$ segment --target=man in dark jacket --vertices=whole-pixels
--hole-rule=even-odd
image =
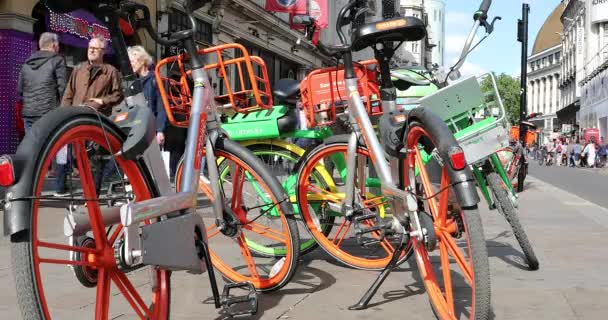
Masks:
[[[18,93],[22,101],[22,115],[26,134],[30,129],[34,122],[51,110],[59,106],[59,102],[66,86],[66,65],[64,59],[58,54],[59,48],[59,44],[57,35],[53,33],[44,33],[40,36],[39,43],[40,51],[37,51],[28,58],[22,67],[19,75],[18,86]]]

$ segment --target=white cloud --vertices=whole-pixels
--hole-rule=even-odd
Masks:
[[[479,76],[481,75],[489,72],[488,70],[476,64],[467,61],[466,60],[462,66],[461,65],[460,71],[461,75],[461,79],[463,79],[470,76]],[[451,65],[446,68],[447,69],[456,63],[457,59],[458,58],[452,58],[449,60]]]
[[[476,64],[474,64],[469,62],[465,62],[462,67],[461,66],[460,72],[463,77],[474,76],[479,76],[485,73],[488,73],[488,70]]]
[[[468,36],[469,35],[457,34],[448,34],[445,38],[445,53],[448,57],[455,56],[460,56]],[[476,44],[480,39],[476,34],[473,41],[472,46]]]
[[[448,30],[452,30],[455,28],[460,28],[472,25],[473,20],[473,16],[469,13],[461,12],[447,11],[445,18],[446,27]]]

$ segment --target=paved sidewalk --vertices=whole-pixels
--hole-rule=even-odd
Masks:
[[[490,254],[493,308],[496,319],[608,319],[608,276],[605,271],[608,263],[608,210],[531,177],[520,201],[520,217],[533,244],[541,265],[540,271],[527,271],[516,243],[505,220],[494,211],[489,212],[483,202],[481,210]],[[348,311],[347,307],[356,302],[378,273],[353,270],[340,266],[319,251],[303,258],[300,271],[294,280],[278,293],[261,296],[260,312],[255,319],[433,319],[426,294],[416,272],[406,263],[399,272],[393,273],[377,294],[368,311]],[[210,295],[206,274],[200,277],[178,272],[173,278],[172,307],[172,319],[218,319],[222,318],[207,300]],[[6,237],[0,240],[0,288],[0,319],[19,319],[10,266],[10,256]]]

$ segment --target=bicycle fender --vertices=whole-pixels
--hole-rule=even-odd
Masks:
[[[444,164],[450,163],[449,152],[452,148],[459,145],[453,134],[449,129],[442,119],[437,116],[433,111],[424,108],[418,107],[411,110],[408,114],[408,119],[404,125],[407,126],[413,121],[417,121],[423,124],[426,131],[435,139],[434,143]],[[473,207],[477,205],[480,200],[477,191],[475,179],[468,163],[462,170],[455,170],[449,165],[446,166],[449,177],[453,184],[453,189],[461,207]],[[401,131],[403,135],[402,140],[406,139],[407,127]]]
[[[121,155],[128,160],[135,160],[147,150],[156,135],[155,119],[151,109],[145,104],[144,100],[129,106],[124,104],[114,107],[111,119],[127,134],[127,138],[122,146]],[[140,95],[135,98],[143,98],[143,94]]]
[[[16,152],[12,157],[15,170],[15,183],[6,190],[6,201],[3,220],[4,224],[3,230],[5,236],[11,236],[30,228],[30,213],[33,208],[33,200],[20,199],[32,196],[39,179],[45,177],[35,177],[34,175],[41,163],[42,157],[46,152],[48,147],[48,140],[63,126],[75,119],[89,118],[93,122],[98,123],[100,119],[109,126],[114,126],[117,132],[122,132],[106,117],[99,114],[87,107],[60,107],[51,111],[35,123],[31,130],[19,145]]]

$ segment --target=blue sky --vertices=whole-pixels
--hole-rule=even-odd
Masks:
[[[517,20],[521,18],[522,11],[521,7],[523,2],[530,3],[529,28],[529,53],[532,48],[538,32],[545,20],[560,2],[559,0],[530,0],[526,1],[516,0],[494,0],[489,12],[489,17],[501,16],[502,20],[497,21],[495,25],[495,31],[481,44],[475,50],[467,59],[467,63],[461,68],[462,75],[478,74],[488,71],[502,72],[512,75],[518,75],[520,70],[521,43],[517,41]],[[472,16],[479,6],[482,0],[446,0],[446,40],[445,54],[446,64],[453,64],[459,56],[473,22]],[[477,32],[480,39],[485,32],[481,29]]]

